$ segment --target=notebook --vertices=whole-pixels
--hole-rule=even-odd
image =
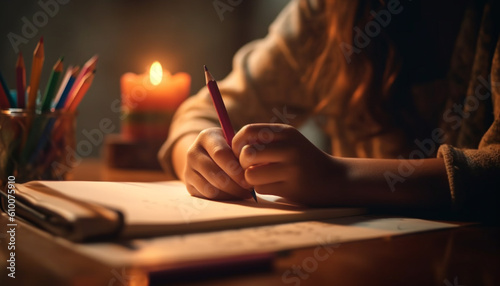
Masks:
[[[311,220],[320,220],[366,213],[366,209],[354,208],[309,208],[287,202],[279,197],[259,195],[257,204],[252,200],[222,202],[203,199],[190,196],[183,183],[176,181],[146,183],[124,182],[55,181],[33,181],[23,184],[16,184],[16,216],[52,233],[74,241],[80,241],[105,238],[131,238],[190,233],[292,222]],[[7,201],[3,196],[2,205],[4,210],[8,209]]]

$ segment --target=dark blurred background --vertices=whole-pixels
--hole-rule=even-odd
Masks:
[[[153,61],[158,60],[170,73],[185,72],[192,76],[191,95],[204,86],[203,64],[209,66],[213,75],[219,79],[225,77],[231,69],[233,55],[241,46],[250,41],[265,36],[269,25],[290,0],[253,0],[249,1],[225,0],[145,0],[112,0],[100,1],[56,0],[22,1],[2,0],[0,7],[0,34],[2,38],[0,42],[0,69],[11,89],[15,89],[15,67],[18,50],[23,52],[27,71],[27,83],[28,85],[33,51],[40,37],[44,36],[45,48],[45,60],[40,87],[43,92],[53,65],[60,56],[64,56],[65,69],[68,65],[82,65],[94,54],[100,55],[95,79],[88,93],[80,104],[76,138],[78,142],[84,138],[81,131],[99,128],[99,122],[104,118],[110,118],[116,127],[116,134],[120,129],[119,114],[112,111],[112,103],[120,98],[120,76],[127,72],[146,73]],[[101,151],[101,146],[97,146],[90,156],[98,156]],[[26,29],[26,21],[33,25],[34,29]]]

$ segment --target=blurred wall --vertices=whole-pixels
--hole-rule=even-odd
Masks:
[[[45,48],[45,60],[40,89],[44,90],[51,69],[59,56],[64,56],[65,68],[69,65],[82,65],[94,54],[100,55],[95,79],[91,88],[80,105],[77,132],[77,141],[84,139],[81,131],[97,128],[102,117],[112,119],[118,134],[120,126],[119,115],[112,110],[112,103],[120,98],[119,80],[121,75],[127,72],[142,73],[146,72],[153,61],[157,60],[172,73],[181,71],[189,73],[192,77],[191,94],[195,93],[204,85],[203,64],[209,65],[211,72],[221,80],[231,69],[232,57],[237,50],[248,41],[265,36],[269,25],[289,0],[239,0],[145,0],[90,0],[86,1],[68,0],[12,1],[2,0],[0,16],[0,69],[11,89],[15,89],[15,77],[14,72],[18,50],[22,51],[26,64],[28,85],[32,53],[40,37],[44,36]],[[13,45],[9,39],[9,33],[17,35],[19,42]],[[98,156],[101,151],[101,146],[97,146],[90,156]],[[215,4],[221,9],[228,8],[218,13]]]

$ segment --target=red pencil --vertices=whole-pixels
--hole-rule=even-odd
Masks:
[[[211,75],[206,66],[204,66],[206,82],[208,88],[210,93],[216,110],[218,115],[219,120],[225,136],[227,144],[230,146],[232,145],[232,140],[234,136],[234,131],[231,123],[226,109],[219,90],[216,82],[213,76]]]
[[[17,99],[17,107],[20,108],[25,108],[25,102],[26,82],[25,63],[22,54],[22,52],[19,52],[18,59],[16,65],[16,77]]]
[[[10,103],[9,102],[8,95],[6,94],[2,84],[0,83],[0,109],[7,109],[11,107]],[[2,80],[1,78],[3,78],[0,72],[0,81],[3,81]]]
[[[216,82],[213,76],[211,75],[206,66],[204,66],[205,76],[206,80],[206,84],[208,88],[210,93],[216,110],[218,115],[219,120],[227,143],[230,147],[232,144],[232,140],[235,134],[226,109],[223,100]],[[256,195],[254,190],[252,190],[252,196],[257,203]]]

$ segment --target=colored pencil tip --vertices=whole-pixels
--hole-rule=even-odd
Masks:
[[[208,69],[206,65],[203,66],[205,71],[208,71]]]
[[[44,41],[43,36],[41,37],[39,42],[40,42],[42,45]]]
[[[257,198],[255,191],[256,190],[252,190],[251,194],[256,203],[258,203]]]

